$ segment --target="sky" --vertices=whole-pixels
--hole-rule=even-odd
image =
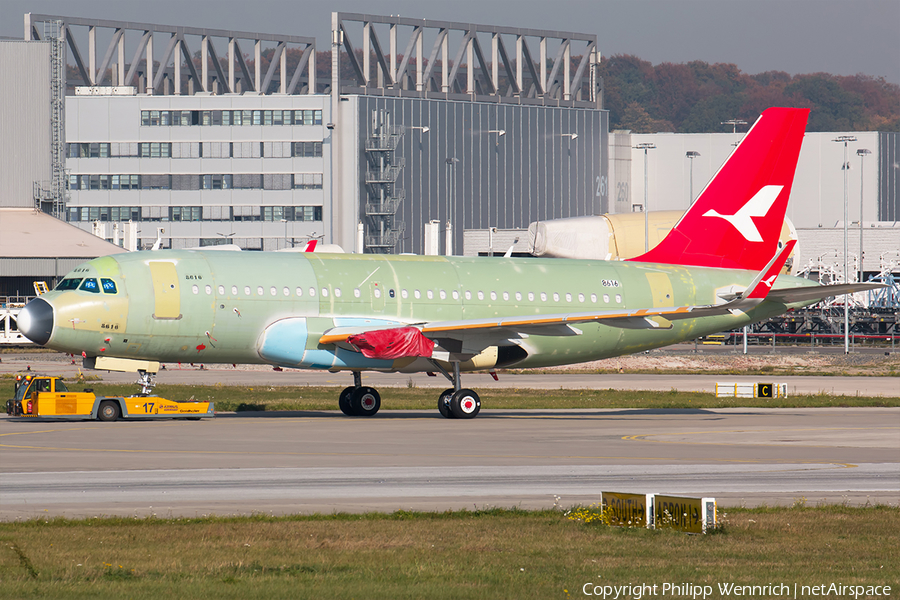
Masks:
[[[445,20],[459,22],[596,34],[601,55],[632,54],[652,63],[700,61],[732,63],[749,75],[772,70],[795,74],[825,72],[840,75],[866,74],[900,85],[900,0],[441,0],[342,0],[335,2],[307,0],[0,0],[0,36],[22,39],[24,12],[56,15],[317,37],[318,50],[329,49],[331,11]]]

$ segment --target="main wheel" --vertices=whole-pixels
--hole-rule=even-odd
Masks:
[[[120,415],[120,408],[118,402],[109,400],[101,401],[98,411],[98,419],[102,421],[112,422],[117,420]]]
[[[351,396],[351,407],[355,416],[371,416],[377,413],[380,408],[381,401],[379,393],[373,388],[364,386],[355,389]]]
[[[453,388],[449,388],[441,393],[438,400],[438,408],[441,415],[446,418],[455,418],[450,408],[450,401],[455,390]]]
[[[475,417],[480,411],[481,402],[477,393],[469,389],[461,389],[455,392],[451,398],[450,405],[450,410],[454,417],[461,419],[470,419]]]
[[[349,386],[342,391],[339,396],[339,409],[346,415],[351,416],[355,415],[352,408],[351,401],[351,396],[356,388],[353,386]]]

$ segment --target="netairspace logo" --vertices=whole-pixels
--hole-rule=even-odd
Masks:
[[[702,600],[713,597],[782,597],[796,600],[823,597],[853,598],[853,599],[891,596],[891,586],[846,585],[839,583],[812,585],[773,583],[762,585],[740,585],[733,583],[718,583],[714,586],[707,584],[700,585],[691,583],[637,584],[621,585],[595,585],[592,581],[582,585],[582,591],[585,596],[592,596],[609,600],[639,600],[650,597],[675,597]]]

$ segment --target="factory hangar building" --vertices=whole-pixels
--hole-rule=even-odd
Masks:
[[[461,254],[464,229],[527,226],[532,221],[605,211],[607,112],[600,110],[599,57],[595,35],[338,13],[332,15],[331,79],[317,76],[315,38],[25,14],[26,42],[2,42],[6,78],[31,91],[51,89],[50,97],[27,103],[3,121],[20,139],[30,133],[29,124],[50,115],[50,164],[28,173],[22,152],[4,152],[4,170],[23,174],[17,188],[3,194],[3,206],[39,207],[73,225],[121,245],[147,248],[160,236],[164,248],[182,248],[232,243],[249,250],[279,250],[315,238],[354,251],[382,253],[422,252],[428,222],[440,221],[441,252],[446,252],[448,220],[452,250]],[[7,44],[25,47],[33,56],[10,55]],[[50,61],[50,74],[45,66],[34,76],[36,64]]]

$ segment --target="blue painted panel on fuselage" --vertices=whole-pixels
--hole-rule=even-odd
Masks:
[[[393,368],[393,361],[367,359],[360,353],[337,348],[332,349],[306,349],[309,330],[306,317],[293,317],[280,320],[267,327],[260,342],[259,355],[265,361],[282,366],[321,369],[359,369],[388,370]],[[354,321],[351,319],[342,319],[342,321]],[[357,324],[350,322],[350,327]]]

